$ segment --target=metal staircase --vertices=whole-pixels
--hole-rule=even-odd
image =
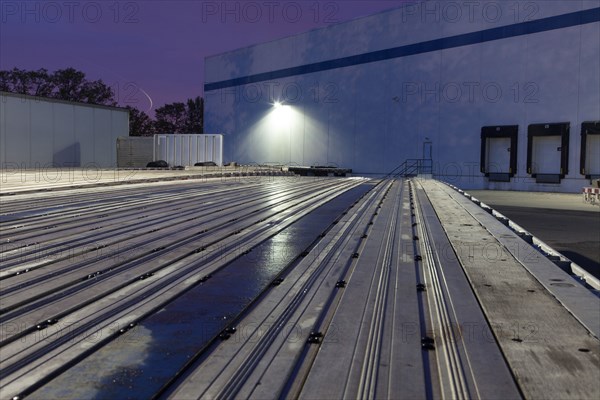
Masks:
[[[401,164],[389,173],[388,176],[401,177],[412,177],[420,175],[432,175],[433,165],[432,159],[407,159]]]

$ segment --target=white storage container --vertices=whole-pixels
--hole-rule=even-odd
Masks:
[[[154,137],[154,160],[163,160],[167,162],[172,166],[193,166],[195,163],[212,161],[219,166],[223,166],[223,135],[219,134],[156,134]]]

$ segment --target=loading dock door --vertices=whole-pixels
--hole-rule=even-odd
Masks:
[[[559,183],[565,176],[568,172],[569,136],[570,123],[553,123],[551,124],[537,124],[529,125],[528,130],[527,171],[532,177],[536,178],[536,183]]]
[[[600,178],[600,121],[582,122],[581,137],[580,168],[580,173],[589,179],[595,179]]]
[[[533,138],[532,174],[553,174],[560,175],[561,171],[561,136],[539,136]]]
[[[511,142],[510,138],[490,138],[488,141],[488,162],[486,168],[490,173],[510,173],[510,164]]]
[[[586,154],[586,170],[588,175],[593,176],[600,176],[600,135],[587,135]]]
[[[481,134],[481,155],[480,166],[481,172],[485,174],[489,181],[509,182],[516,172],[517,168],[517,154],[518,132],[518,126],[513,125],[511,126],[490,126],[482,127]]]

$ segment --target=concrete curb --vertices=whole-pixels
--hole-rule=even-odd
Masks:
[[[524,240],[543,254],[560,268],[575,278],[578,282],[587,287],[595,294],[600,297],[600,280],[588,272],[583,268],[557,251],[537,237],[533,235],[522,227],[488,205],[482,202],[467,192],[451,184],[440,181],[465,196],[495,217],[520,236]]]

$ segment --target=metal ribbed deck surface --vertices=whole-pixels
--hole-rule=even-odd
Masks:
[[[31,191],[0,197],[0,293],[0,398],[171,398],[175,399],[292,398],[407,398],[525,398],[600,398],[600,299],[475,203],[445,184],[432,180],[278,177],[268,176],[243,179],[154,182],[66,189],[57,192]]]

